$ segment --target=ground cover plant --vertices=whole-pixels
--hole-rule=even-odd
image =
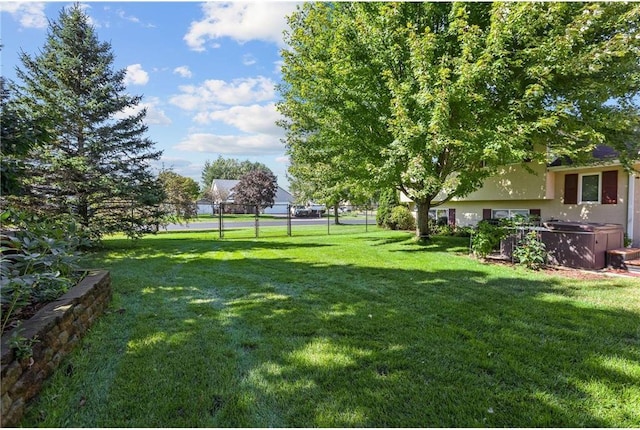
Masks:
[[[0,231],[0,322],[2,334],[20,325],[21,320],[30,318],[36,311],[47,303],[58,298],[77,283],[85,274],[77,264],[79,257],[77,250],[92,243],[83,235],[76,221],[71,218],[54,220],[41,218],[36,215],[7,210],[0,213],[0,222],[6,230]]]
[[[468,238],[434,238],[427,244],[416,242],[408,232],[388,231],[335,235],[311,235],[219,240],[216,232],[162,234],[133,242],[119,238],[105,239],[106,249],[86,264],[111,270],[114,297],[109,314],[101,318],[76,350],[55,373],[36,402],[30,406],[22,426],[79,427],[544,427],[636,427],[640,425],[640,290],[636,279],[608,278],[585,280],[567,279],[512,266],[488,264],[467,256]]]

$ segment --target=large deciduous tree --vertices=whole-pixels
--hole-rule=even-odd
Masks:
[[[428,236],[428,212],[430,207],[473,192],[501,165],[532,159],[544,162],[550,154],[583,161],[598,144],[613,146],[625,162],[638,157],[638,100],[640,44],[640,5],[632,3],[444,3],[437,2],[375,3],[306,3],[290,17],[285,50],[279,109],[284,116],[288,152],[299,166],[325,160],[343,175],[336,182],[356,181],[375,190],[391,185],[412,199],[418,207],[418,235]]]
[[[310,201],[322,203],[333,210],[334,223],[339,225],[339,206],[343,203],[362,205],[367,204],[371,201],[371,193],[360,185],[357,180],[350,180],[344,177],[342,171],[335,166],[331,164],[330,160],[315,160],[312,164],[305,159],[299,160],[291,153],[289,170],[290,178],[290,188],[297,201],[306,203]]]
[[[127,94],[124,82],[125,70],[113,71],[114,56],[109,43],[99,41],[93,27],[79,5],[60,11],[59,19],[50,23],[45,44],[37,55],[31,56],[23,52],[20,56],[23,68],[18,68],[17,75],[22,82],[18,87],[17,102],[22,110],[32,117],[46,119],[50,141],[32,150],[27,159],[31,175],[26,184],[33,198],[33,207],[53,216],[72,212],[97,239],[107,232],[122,231],[133,237],[154,229],[161,215],[158,206],[163,197],[162,188],[150,170],[150,162],[159,159],[161,152],[154,150],[154,143],[146,137],[145,109],[136,109],[142,97]]]
[[[199,194],[199,187],[197,182],[191,178],[180,175],[170,170],[162,170],[158,176],[163,188],[166,198],[163,204],[164,212],[175,218],[180,219],[188,220],[197,216],[197,205],[196,201]]]

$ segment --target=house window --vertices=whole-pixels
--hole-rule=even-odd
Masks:
[[[497,219],[502,219],[513,218],[519,215],[524,217],[528,217],[530,215],[530,211],[527,209],[492,209],[492,218]]]
[[[430,209],[429,212],[429,217],[432,219],[436,220],[440,218],[447,217],[448,217],[448,209],[443,209],[439,208],[437,209]]]
[[[581,174],[580,179],[578,183],[579,187],[578,195],[581,197],[579,203],[600,203],[601,175],[598,173],[594,174]]]
[[[438,225],[447,225],[449,222],[449,209],[445,209],[439,208],[437,209],[430,209],[429,212],[429,218],[433,220],[435,220]]]
[[[610,204],[617,204],[618,184],[618,171],[615,170],[585,174],[565,174],[565,181],[564,204],[599,203],[607,205]]]

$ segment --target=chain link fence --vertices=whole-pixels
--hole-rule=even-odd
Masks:
[[[244,205],[231,203],[211,204],[211,214],[201,214],[196,221],[190,221],[188,229],[201,229],[218,231],[219,238],[239,238],[273,236],[289,236],[315,234],[341,234],[357,232],[367,232],[376,226],[376,207],[366,207],[347,205],[342,205],[336,208],[327,208],[322,205],[309,205],[275,204],[270,207],[258,207],[254,205]]]

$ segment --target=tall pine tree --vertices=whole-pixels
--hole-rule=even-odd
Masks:
[[[31,173],[26,185],[30,191],[32,206],[52,216],[72,213],[96,239],[107,233],[122,231],[133,237],[154,229],[161,215],[158,205],[163,197],[162,188],[150,170],[150,161],[159,159],[161,152],[153,149],[154,143],[146,137],[145,110],[129,115],[123,113],[134,111],[142,97],[127,94],[124,82],[125,70],[113,71],[114,56],[109,43],[99,41],[87,16],[77,4],[60,12],[59,19],[50,23],[46,43],[39,53],[33,57],[23,52],[20,56],[24,69],[17,69],[17,76],[24,83],[18,86],[19,92],[18,100],[24,110],[35,118],[47,118],[50,141],[32,151],[28,161]]]

